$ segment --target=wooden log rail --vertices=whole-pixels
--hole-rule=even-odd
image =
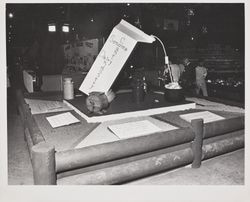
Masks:
[[[160,149],[177,145],[186,143],[195,140],[196,145],[200,144],[201,148],[201,139],[206,138],[212,137],[218,135],[227,133],[236,130],[244,128],[244,117],[238,117],[236,118],[228,119],[210,123],[204,125],[204,134],[203,131],[203,124],[202,120],[192,120],[192,128],[186,128],[174,130],[166,132],[155,133],[154,135],[141,136],[139,137],[108,143],[70,150],[59,152],[56,153],[56,165],[57,172],[65,171],[82,167],[90,166],[95,164],[105,162],[122,158],[143,153],[149,152]],[[194,147],[196,151],[197,154],[198,149]],[[200,133],[203,136],[199,137]],[[196,139],[195,136],[199,136]]]
[[[232,118],[204,124],[202,119],[192,120],[190,127],[147,135],[123,140],[64,151],[56,152],[54,146],[45,142],[41,132],[32,116],[30,111],[21,94],[17,92],[17,96],[19,104],[18,109],[23,115],[26,139],[30,151],[34,177],[34,184],[41,185],[48,184],[52,185],[59,184],[119,184],[136,179],[157,173],[167,171],[174,168],[186,165],[191,164],[193,169],[201,167],[201,161],[229,152],[231,152],[244,147],[244,116],[240,117]]]
[[[26,129],[26,127],[27,127],[31,136],[31,140],[32,138],[33,145],[37,144],[41,142],[44,142],[45,140],[43,136],[32,115],[28,104],[25,103],[22,91],[19,88],[16,93],[16,95],[18,103],[18,109],[21,116],[21,118]]]
[[[224,120],[213,122],[208,123],[204,125],[204,132],[203,136],[204,138],[208,138],[222,134],[223,134],[237,130],[245,128],[244,127],[244,123],[245,119],[244,116],[241,116],[237,117]]]
[[[98,185],[119,184],[161,172],[165,172],[171,169],[187,165],[193,162],[194,158],[194,153],[190,147],[185,149],[159,155],[122,164],[119,164],[111,167],[107,167],[89,172],[79,174],[63,178],[57,180],[57,184],[60,185],[74,184],[75,185]],[[203,156],[202,154],[202,161],[225,153],[234,151],[243,147],[244,145],[244,134],[240,135],[240,136],[213,142],[214,143],[206,144],[202,147]]]
[[[85,172],[76,174],[78,172],[72,172],[72,176],[69,173],[67,177],[63,177],[57,180],[57,184],[118,184],[168,170],[185,165],[192,164],[192,168],[199,168],[202,160],[204,160],[226,153],[231,152],[244,147],[244,132],[242,122],[244,123],[244,118],[240,117],[218,121],[211,124],[207,124],[203,125],[203,120],[198,119],[192,121],[191,128],[193,131],[193,139],[187,142],[183,141],[178,143],[174,141],[166,146],[168,148],[177,147],[171,151],[166,151],[162,152],[152,151],[156,155],[151,155],[131,161],[129,160],[123,159],[122,163],[107,163],[97,169],[89,169]],[[177,131],[170,131],[165,134],[166,137],[173,132],[173,134]],[[222,129],[217,129],[222,125],[226,126]],[[231,123],[235,121],[233,126],[225,123]],[[184,136],[186,135],[180,130],[179,132]],[[58,157],[56,153],[56,162],[59,155],[62,155],[58,153]],[[151,135],[156,139],[156,134]],[[67,162],[65,162],[65,169],[67,166]],[[73,157],[70,162],[74,161]],[[187,127],[186,131],[190,131]],[[204,128],[208,128],[205,132]],[[77,151],[81,153],[81,149]],[[98,156],[98,153],[94,154]],[[85,166],[87,166],[86,162]]]
[[[16,92],[16,97],[18,105],[17,106],[18,113],[20,114],[21,120],[23,124],[24,128],[24,138],[27,143],[28,147],[29,155],[30,153],[30,157],[32,160],[32,147],[37,144],[41,142],[44,142],[45,140],[33,117],[30,110],[29,105],[25,102],[22,90],[21,89],[17,89]]]
[[[57,172],[60,172],[96,164],[109,161],[123,158],[160,149],[172,146],[189,142],[194,139],[194,134],[190,128],[185,128],[166,132],[156,133],[153,135],[142,136],[123,140],[119,141],[101,144],[87,147],[83,148],[69,150],[56,153],[56,165]]]

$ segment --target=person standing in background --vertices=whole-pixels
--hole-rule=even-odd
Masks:
[[[180,81],[180,85],[181,85],[185,92],[185,94],[194,94],[195,86],[195,64],[191,63],[188,58],[183,59],[184,67],[185,67],[181,75]]]
[[[195,69],[196,77],[196,94],[199,95],[201,89],[203,96],[208,96],[206,82],[205,77],[206,79],[207,74],[207,70],[204,65],[204,61],[200,59],[198,63],[198,65]]]
[[[181,62],[179,65],[178,63],[180,70],[180,74],[181,76],[184,71],[185,67]]]
[[[167,68],[164,69],[163,76],[166,77],[168,81],[170,81],[169,69],[171,70],[171,76],[173,80],[173,82],[179,82],[180,76],[181,74],[179,65],[175,63],[175,59],[174,58],[170,60],[169,60],[169,69]]]
[[[180,76],[181,74],[179,65],[176,63],[176,59],[174,58],[173,58],[169,61],[169,65],[172,73],[173,82],[179,82]]]

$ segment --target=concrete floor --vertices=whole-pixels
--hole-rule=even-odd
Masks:
[[[202,166],[198,169],[193,169],[189,166],[177,169],[173,171],[156,175],[128,183],[128,185],[244,185],[244,149],[242,149],[237,151],[220,156],[206,161],[202,162]],[[10,92],[8,96],[8,175],[9,185],[29,185],[33,184],[32,168],[26,143],[25,144],[22,124],[16,110],[16,104],[13,98],[13,93]]]

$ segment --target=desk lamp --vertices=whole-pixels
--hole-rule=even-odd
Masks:
[[[165,88],[168,89],[181,89],[181,86],[177,83],[179,82],[174,82],[172,73],[172,69],[170,67],[168,57],[166,53],[166,50],[164,45],[162,41],[157,36],[153,35],[150,36],[152,37],[159,41],[163,49],[164,53],[164,62],[165,62],[164,66],[167,67],[170,77],[170,81],[171,81],[170,83],[165,85]]]
[[[167,56],[165,47],[163,43],[157,36],[153,35],[150,35],[160,42],[161,45],[163,49],[164,53],[164,62],[165,62],[164,66],[167,67],[170,77],[171,83],[173,83],[173,79],[171,70],[169,64],[168,56]]]
[[[182,88],[179,84],[178,82],[174,82],[172,72],[172,70],[169,64],[168,56],[167,56],[164,44],[163,43],[157,36],[151,35],[153,37],[159,41],[162,47],[164,52],[164,56],[165,66],[168,70],[170,77],[171,82],[168,84],[167,84],[164,86],[165,88],[164,96],[167,101],[172,102],[179,102],[183,100],[184,98]]]

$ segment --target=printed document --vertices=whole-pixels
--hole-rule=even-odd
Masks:
[[[46,117],[46,118],[52,127],[54,128],[66,125],[70,125],[71,124],[81,122],[78,119],[69,112],[65,112],[67,113],[64,113],[52,116]]]

